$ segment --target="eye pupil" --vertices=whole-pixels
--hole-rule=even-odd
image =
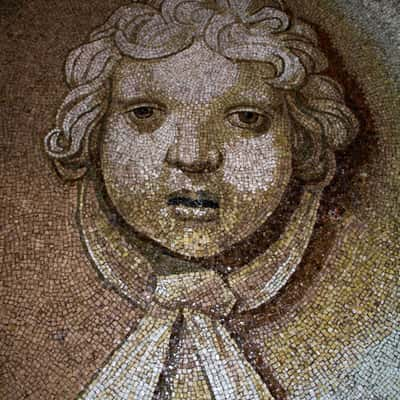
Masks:
[[[153,109],[150,107],[142,106],[144,107],[139,107],[133,110],[134,113],[136,117],[140,119],[144,119],[152,117],[154,112],[153,113]]]
[[[239,113],[239,118],[241,122],[249,124],[257,122],[259,117],[257,113],[249,111],[244,111]]]

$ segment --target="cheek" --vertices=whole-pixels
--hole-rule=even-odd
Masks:
[[[155,132],[147,134],[140,134],[127,124],[122,116],[116,116],[110,118],[106,126],[103,142],[101,159],[104,178],[107,185],[111,186],[114,190],[127,192],[148,193],[158,184],[162,176],[164,163],[169,146],[170,136],[172,141],[173,133],[171,127],[166,124]]]
[[[277,139],[272,135],[266,135],[255,138],[247,139],[243,138],[225,148],[225,163],[223,179],[227,183],[233,186],[235,190],[242,194],[266,192],[275,192],[286,186],[290,176],[291,170],[291,154],[287,140],[283,138]]]

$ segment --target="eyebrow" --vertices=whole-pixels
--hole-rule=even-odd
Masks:
[[[126,97],[116,96],[112,96],[111,107],[119,110],[128,108],[131,106],[138,104],[147,104],[145,103],[153,104],[157,104],[161,108],[167,108],[160,99],[157,98],[153,95],[149,95],[142,94],[135,96],[136,95]]]
[[[236,107],[240,108],[242,106],[254,107],[267,111],[279,111],[284,104],[284,96],[279,94],[278,95],[269,97],[270,96],[257,95],[257,91],[255,94],[254,91],[251,95],[248,93],[232,96],[232,100],[227,103],[227,109],[231,109]]]
[[[263,91],[261,87],[256,88],[255,90],[253,89],[248,88],[242,91],[241,94],[247,98],[254,97],[258,100],[256,101],[261,101],[267,104],[281,103],[283,99],[282,90],[276,89],[271,87],[269,84],[265,83],[266,87],[272,89],[272,93],[270,95],[266,95],[266,91]]]

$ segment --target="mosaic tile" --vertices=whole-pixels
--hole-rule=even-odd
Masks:
[[[3,98],[1,102],[2,230],[2,264],[0,283],[0,399],[111,400],[268,400],[400,399],[399,288],[399,184],[400,160],[399,123],[398,26],[400,10],[396,2],[365,1],[362,5],[343,1],[211,0],[66,1],[58,3],[35,0],[31,2],[9,1],[0,4]]]

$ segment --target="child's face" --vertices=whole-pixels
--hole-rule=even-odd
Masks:
[[[106,123],[101,152],[101,164],[107,191],[114,205],[127,223],[140,232],[171,250],[187,256],[202,257],[214,255],[226,249],[255,231],[277,207],[288,184],[292,172],[289,136],[290,124],[280,92],[266,84],[265,79],[269,72],[267,67],[258,63],[235,63],[213,52],[197,42],[191,48],[162,60],[140,61],[125,59],[114,74],[111,109]]]

